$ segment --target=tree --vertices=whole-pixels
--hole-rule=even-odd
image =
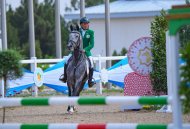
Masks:
[[[152,67],[152,72],[150,73],[152,86],[153,86],[153,89],[157,95],[161,93],[167,93],[167,85],[166,60],[166,38],[165,34],[168,28],[167,20],[165,19],[166,13],[166,12],[162,10],[160,16],[156,16],[152,22],[151,23],[151,28],[152,44],[151,42],[153,60]]]
[[[190,64],[190,25],[185,25],[187,26],[183,26],[179,31],[180,41],[180,47],[181,59],[185,61],[184,66],[183,64],[180,68],[181,71],[180,72],[181,79],[180,86],[180,95],[185,96],[183,100],[182,99],[183,109],[184,113],[189,113],[190,111],[190,66],[189,68]],[[185,1],[187,2],[185,3],[190,4],[190,1],[188,0]]]
[[[190,5],[188,4],[190,4],[190,0],[186,0],[186,4]]]
[[[117,51],[115,49],[112,55],[113,56],[118,56]],[[112,65],[116,64],[118,62],[116,60],[112,60]]]
[[[65,25],[67,25],[63,18],[61,16],[61,27],[62,25],[61,29],[62,37],[61,36],[62,44],[62,55],[64,56],[69,54],[69,50],[67,48],[67,43],[69,35],[69,32],[67,28],[69,28]]]
[[[23,75],[22,68],[21,70],[22,66],[20,62],[21,58],[21,55],[17,52],[13,50],[7,50],[5,51],[1,51],[0,54],[0,78],[3,78],[5,87],[4,90],[4,94],[6,94],[7,84],[7,80],[10,79],[8,80],[13,80],[19,78]]]
[[[180,74],[181,72],[181,76],[182,80],[181,78],[180,89],[180,94],[186,97],[185,98],[184,100],[183,98],[183,105],[184,109],[183,107],[185,113],[186,113],[190,112],[190,66],[189,68],[190,64],[190,42],[188,42],[186,46],[181,53],[182,56],[181,57],[186,63],[183,65],[182,65],[180,69],[181,69]]]
[[[28,38],[29,40],[28,33],[29,28],[28,25],[28,5],[26,0],[21,0],[21,6],[18,7],[15,11],[14,13],[13,11],[13,15],[10,19],[10,22],[13,27],[17,29],[18,34],[17,36],[19,39],[19,47],[22,49],[24,43],[28,43]]]
[[[127,54],[127,50],[124,46],[121,51],[121,55],[124,56]]]
[[[9,11],[7,13],[7,32],[8,30],[7,35],[8,38],[7,38],[9,45],[7,46],[14,49],[18,49],[19,43],[18,35],[18,31],[11,23],[11,19],[13,18],[14,14],[13,10],[12,9],[10,5],[9,7]]]
[[[180,45],[181,49],[185,49],[185,47],[186,47],[189,42],[190,44],[190,25],[185,25],[187,26],[183,26],[180,30],[179,32],[180,40]]]
[[[38,58],[42,58],[42,53],[40,44],[39,40],[36,40],[35,43],[36,57]],[[20,53],[22,53],[20,54],[27,56],[24,58],[29,57],[30,57],[30,53],[29,49],[30,51],[29,44],[27,43],[23,45],[23,48]]]
[[[40,54],[36,53],[37,57],[40,58],[55,58],[56,54],[55,49],[55,13],[54,0],[46,0],[42,3],[38,3],[38,0],[34,0],[34,17],[35,33],[35,37],[36,43],[37,49],[36,47],[36,52],[40,51],[42,53]],[[29,49],[29,43],[28,38],[29,40],[28,34],[29,30],[28,19],[28,5],[27,0],[21,0],[21,6],[19,6],[14,12],[10,7],[7,13],[8,21],[8,44],[12,44],[10,46],[11,49],[15,49],[15,45],[19,51],[22,51],[22,54],[26,54],[24,56],[25,58],[29,58],[29,53],[28,55]],[[66,50],[66,45],[67,41],[68,33],[67,27],[63,17],[59,16],[61,17],[61,29],[62,47],[63,45],[62,50],[64,55],[69,54]]]
[[[126,56],[127,52],[127,50],[124,46],[119,54],[118,52],[117,54],[117,51],[115,49],[112,55],[113,56]],[[112,60],[112,65],[116,64],[118,61],[116,60]]]

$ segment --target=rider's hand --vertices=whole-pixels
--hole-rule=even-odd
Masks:
[[[85,53],[85,50],[84,49],[81,51]]]

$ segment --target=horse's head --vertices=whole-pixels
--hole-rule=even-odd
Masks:
[[[68,42],[67,47],[70,51],[74,51],[76,49],[80,49],[82,40],[79,30],[79,26],[77,24],[75,27],[71,25],[70,28],[71,31],[69,35],[69,39]]]

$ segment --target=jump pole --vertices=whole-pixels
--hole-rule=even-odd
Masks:
[[[173,129],[174,125],[172,124],[167,124],[169,125],[163,124],[139,124],[133,123],[129,124],[125,123],[116,123],[98,124],[81,124],[75,123],[69,124],[71,123],[59,124],[20,124],[12,124],[6,123],[8,124],[0,124],[0,129]],[[186,124],[184,124],[182,129],[189,129],[190,127],[190,125]]]
[[[0,101],[0,105],[3,107],[8,107],[27,106],[42,106],[61,105],[106,105],[123,104],[132,106],[141,105],[166,105],[171,103],[171,99],[166,97],[148,97],[130,96],[109,96],[107,97],[58,97],[40,98],[1,98]]]

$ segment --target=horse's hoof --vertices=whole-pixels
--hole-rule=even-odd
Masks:
[[[69,116],[70,115],[73,115],[74,111],[68,111]]]
[[[77,108],[75,107],[73,107],[74,112],[77,112]]]
[[[69,112],[67,113],[71,115],[75,112],[74,107],[71,107],[66,110]]]
[[[68,112],[69,115],[73,115],[73,112],[69,111]]]

